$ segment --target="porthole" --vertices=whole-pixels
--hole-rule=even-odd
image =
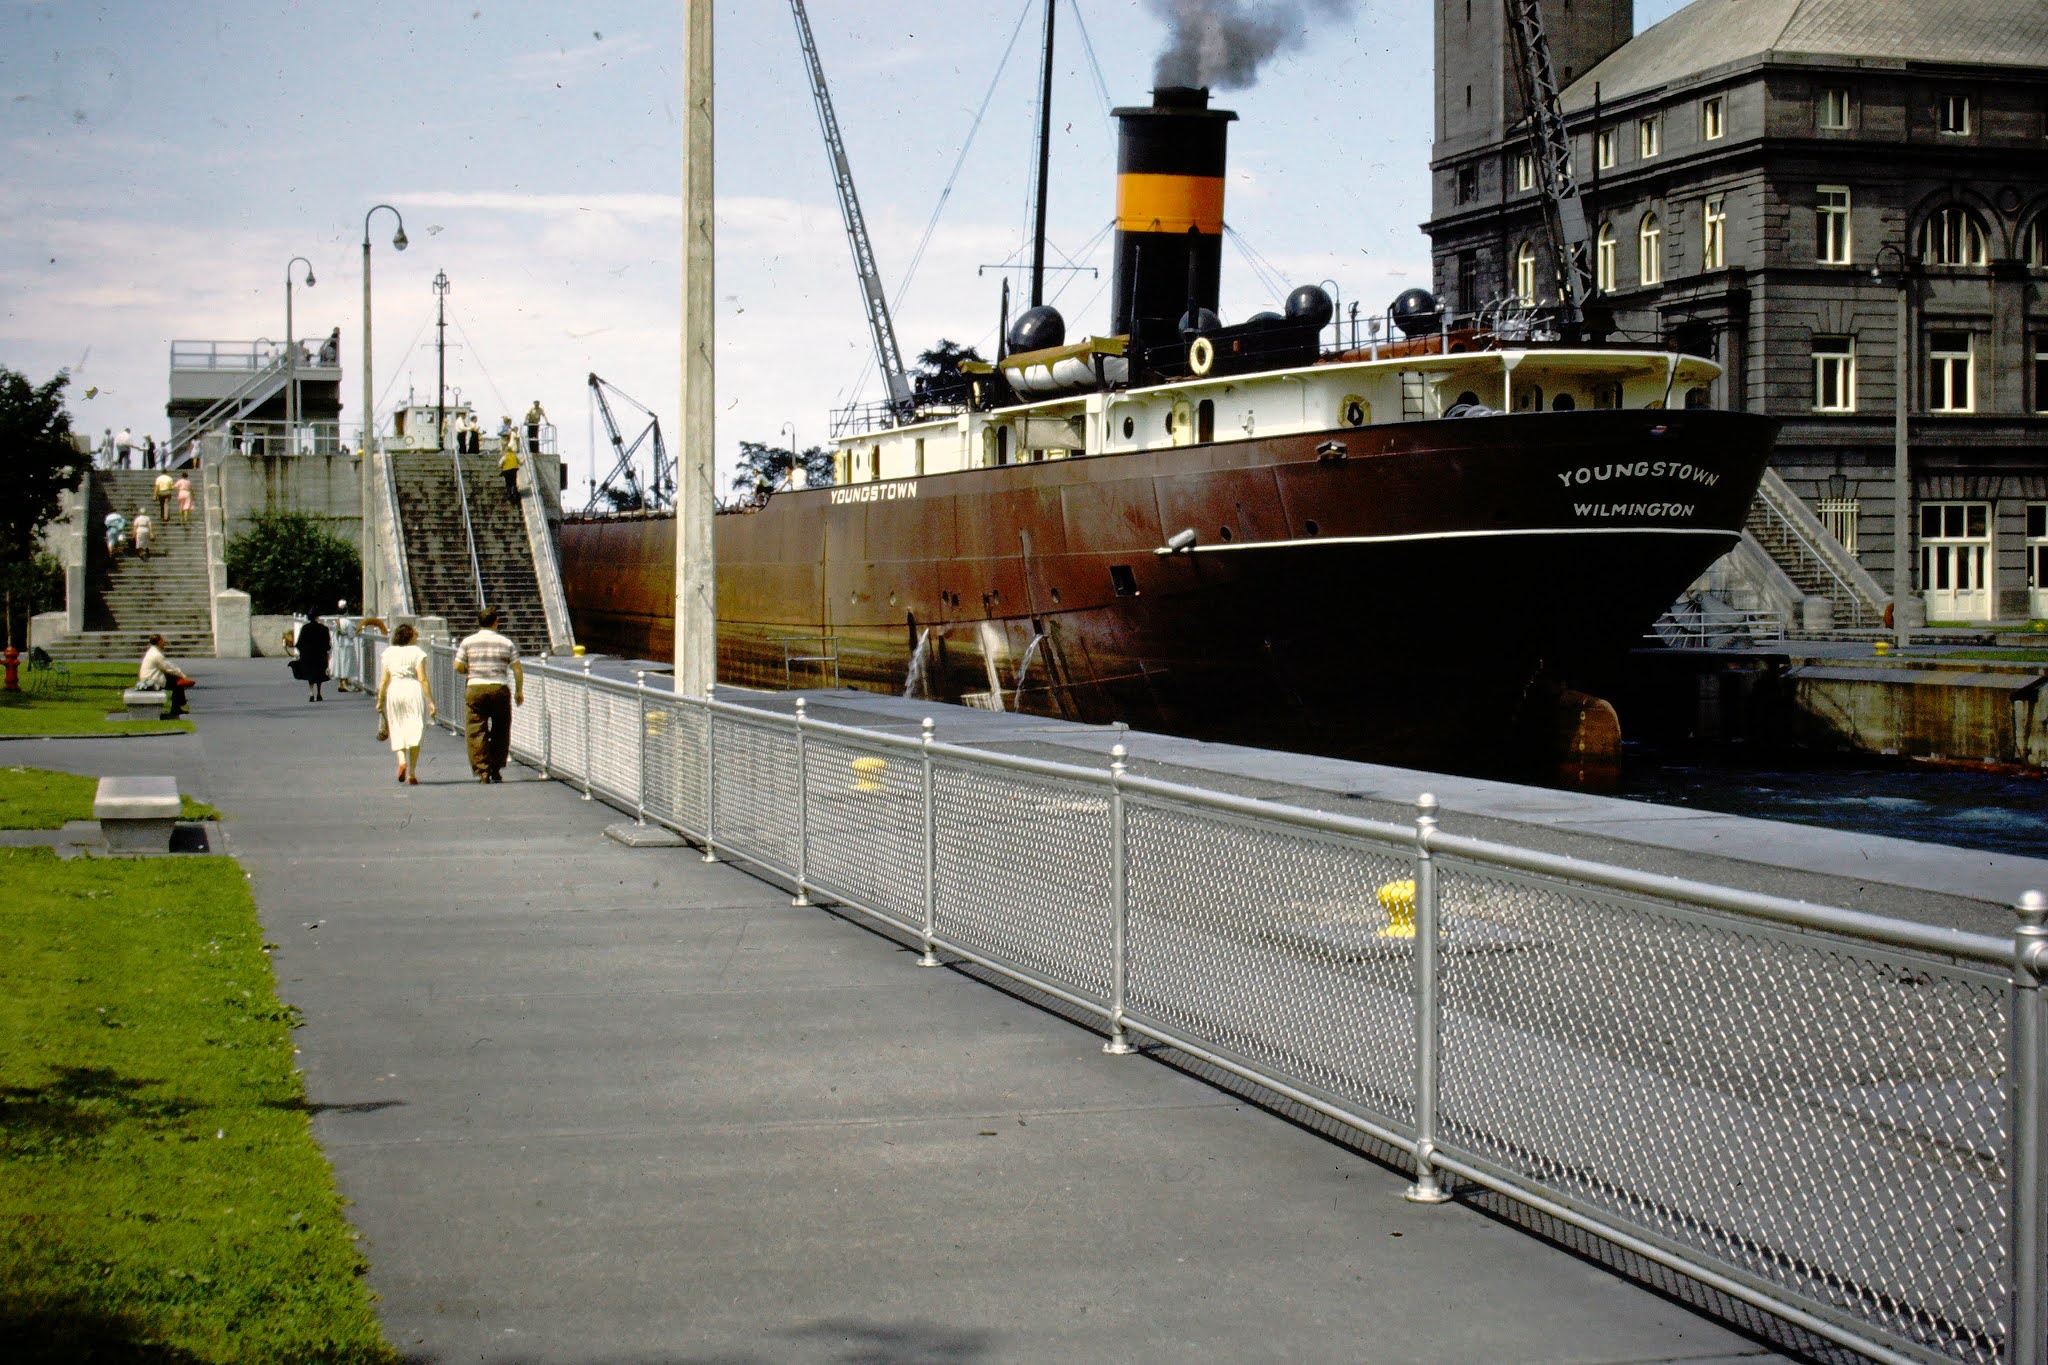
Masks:
[[[1230,542],[1233,538],[1233,531],[1228,525],[1219,527],[1219,538],[1225,542]]]
[[[1126,415],[1122,422],[1122,433],[1125,439],[1133,439],[1135,430],[1135,421],[1133,417]]]
[[[1051,600],[1055,605],[1060,604],[1062,600],[1061,593],[1058,588],[1051,588],[1050,593]]]
[[[1118,597],[1131,597],[1139,594],[1132,569],[1125,565],[1112,565],[1109,570],[1114,594]]]
[[[1369,401],[1358,395],[1348,395],[1341,400],[1339,407],[1340,420],[1343,425],[1351,427],[1361,427],[1369,423],[1371,418],[1371,407]]]
[[[1318,536],[1320,530],[1318,522],[1314,519],[1309,519],[1304,522],[1304,532],[1306,536],[1311,537]]]
[[[1174,434],[1175,430],[1175,413],[1170,410],[1166,413],[1164,420],[1164,432],[1170,436]]]

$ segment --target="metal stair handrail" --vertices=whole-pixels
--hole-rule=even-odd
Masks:
[[[395,573],[392,579],[392,606],[396,615],[413,615],[413,594],[403,524],[400,516],[393,463],[389,452],[366,447],[361,458],[378,460],[382,467],[383,479],[371,481],[382,499],[382,505],[375,510],[390,528],[389,542]],[[364,541],[366,555],[373,537],[369,512],[366,508]],[[370,610],[370,604],[364,603],[364,611]]]
[[[285,355],[281,355],[253,373],[231,392],[185,423],[172,440],[173,450],[203,435],[216,426],[240,417],[261,400],[252,396],[260,389],[267,398],[266,381],[287,375],[288,367]]]
[[[459,501],[477,605],[477,610],[480,614],[487,607],[482,583],[465,477],[459,451],[451,453],[454,466]]]
[[[521,490],[520,503],[551,647],[555,652],[574,652],[574,635],[541,483],[537,476],[538,461],[530,454],[515,471],[515,486]]]
[[[1825,594],[1846,605],[1850,619],[1840,624],[1851,626],[1880,623],[1890,595],[1841,545],[1776,471],[1767,468],[1759,485],[1755,506],[1784,538],[1787,549],[1814,566],[1838,591]]]

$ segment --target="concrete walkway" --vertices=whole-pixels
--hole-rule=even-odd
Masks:
[[[299,1039],[319,1136],[353,1205],[391,1339],[417,1359],[444,1362],[945,1362],[1054,1361],[1695,1362],[1775,1358],[1747,1339],[1466,1207],[1408,1205],[1402,1176],[1153,1060],[1104,1057],[1098,1036],[955,971],[922,971],[892,942],[689,850],[627,850],[600,837],[615,813],[516,767],[499,788],[472,783],[453,737],[432,735],[422,786],[399,788],[362,697],[308,704],[276,660],[205,664],[195,737],[4,744],[0,761],[92,772],[168,772],[227,812],[232,849],[252,876],[283,994],[307,1015]]]

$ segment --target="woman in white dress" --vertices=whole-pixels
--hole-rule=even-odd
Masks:
[[[417,785],[417,769],[425,719],[437,714],[427,672],[425,651],[415,644],[416,632],[411,624],[401,624],[393,634],[393,643],[383,654],[376,707],[385,718],[391,749],[398,755],[397,781]]]

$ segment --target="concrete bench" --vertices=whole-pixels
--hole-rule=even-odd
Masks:
[[[122,698],[129,719],[157,719],[161,717],[167,703],[167,694],[164,690],[134,688],[123,691]]]
[[[94,800],[94,812],[110,852],[169,853],[173,829],[180,816],[181,806],[175,778],[164,776],[127,776],[100,778]]]

